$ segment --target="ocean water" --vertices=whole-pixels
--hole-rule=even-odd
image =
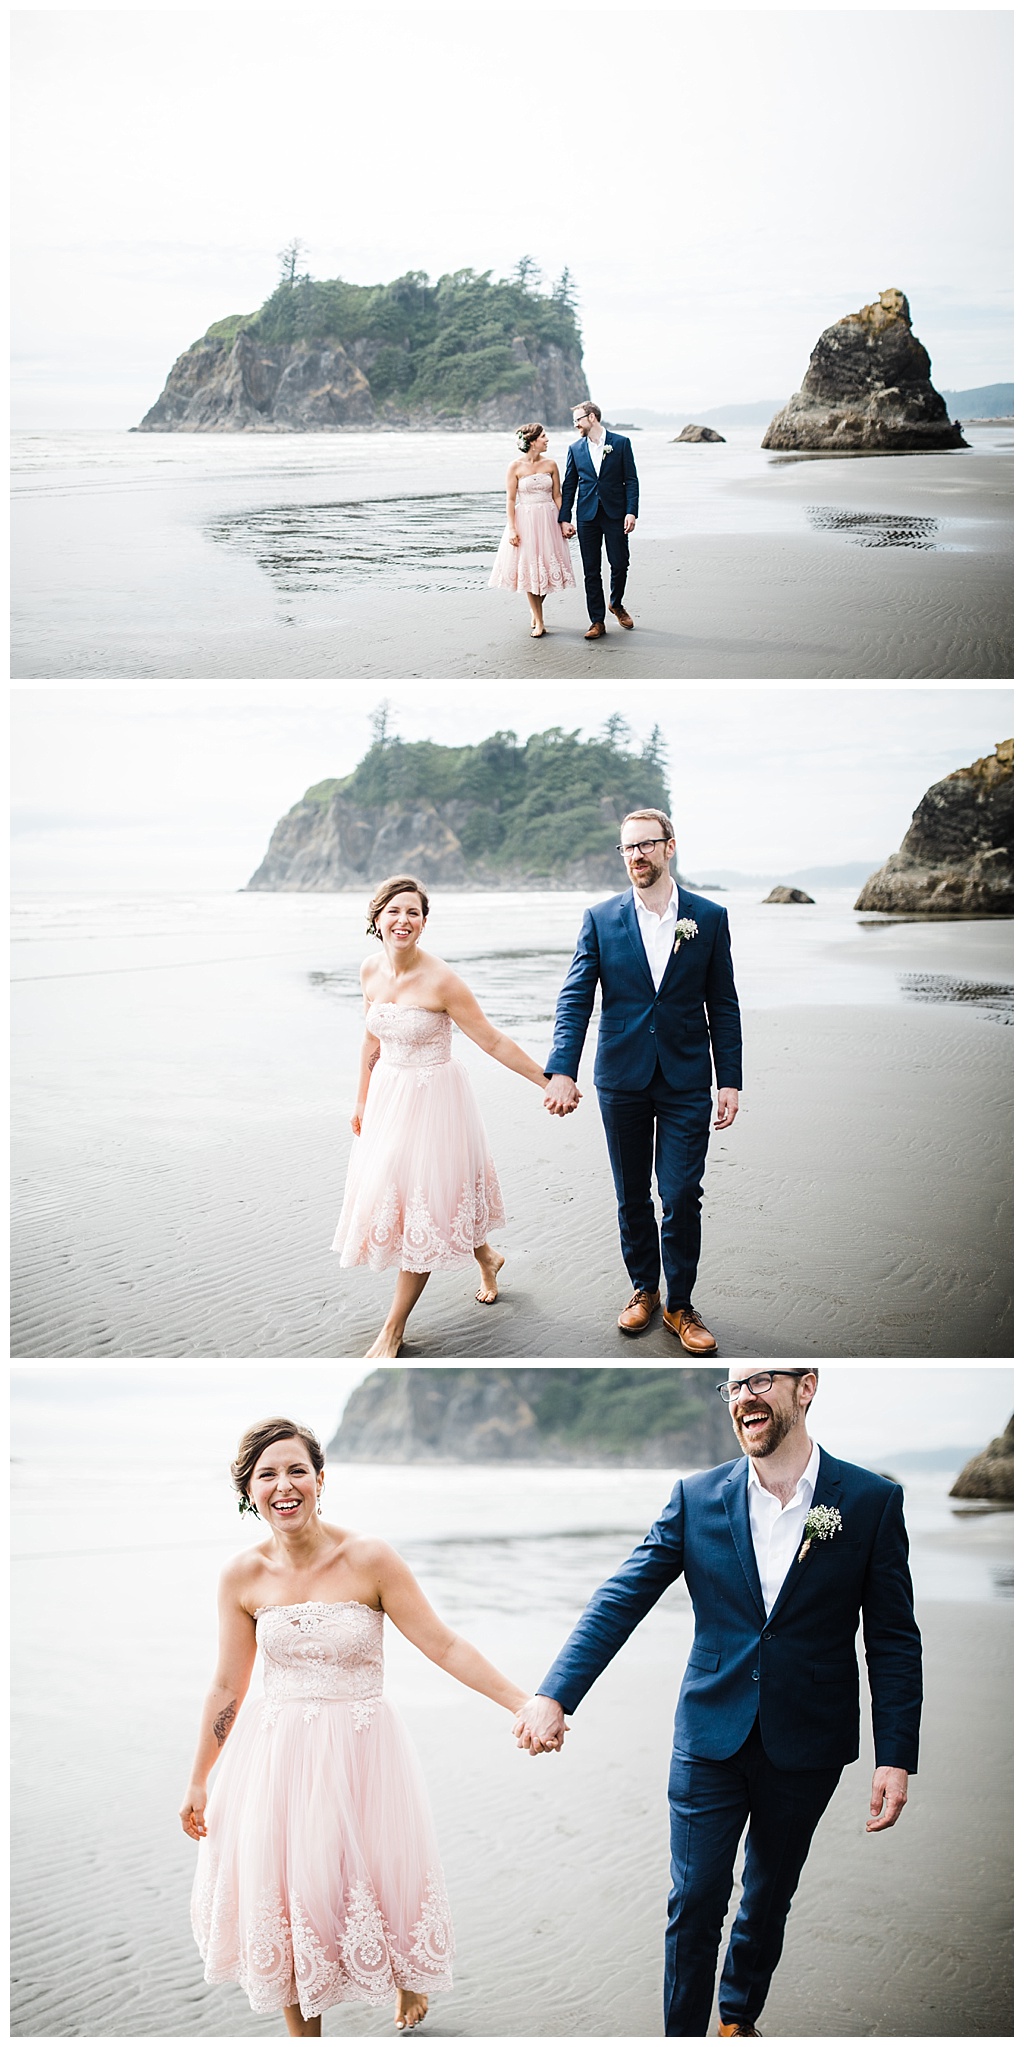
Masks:
[[[237,627],[274,634],[289,627],[340,623],[348,596],[374,585],[431,592],[484,589],[502,528],[504,473],[514,448],[508,434],[139,435],[127,432],[20,432],[13,440],[14,639],[27,673],[106,673],[99,652],[125,633],[216,644]],[[663,539],[699,534],[799,534],[825,549],[861,546],[972,551],[992,546],[999,519],[979,516],[972,497],[981,456],[1012,464],[1012,429],[972,428],[940,516],[914,502],[911,481],[930,483],[926,458],[867,458],[863,465],[817,457],[809,498],[804,463],[760,449],[761,429],[738,427],[722,445],[674,445],[668,427],[636,433],[644,538]],[[872,498],[884,478],[884,510],[853,517],[844,495],[851,468],[864,467],[864,487]],[[570,435],[555,433],[550,452],[562,464]]]

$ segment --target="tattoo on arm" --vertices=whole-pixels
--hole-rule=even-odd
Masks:
[[[221,1712],[214,1721],[213,1730],[219,1747],[223,1745],[232,1724],[236,1716],[236,1704],[233,1699]]]
[[[378,1043],[377,1049],[369,1054],[368,1059],[368,1068],[371,1072],[380,1057],[380,1048]]]

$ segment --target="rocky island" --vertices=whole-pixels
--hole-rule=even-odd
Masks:
[[[993,753],[931,785],[915,809],[911,825],[898,851],[868,880],[855,903],[855,910],[950,917],[1011,916],[1013,912],[1013,778],[1014,744],[1012,738],[997,745]]]
[[[970,1459],[958,1476],[950,1490],[950,1497],[955,1499],[988,1501],[1012,1504],[1014,1499],[1014,1423],[1012,1415],[1004,1432],[990,1442],[984,1452]]]
[[[524,257],[510,279],[493,281],[490,272],[459,271],[430,283],[426,273],[412,272],[386,285],[362,286],[298,274],[295,248],[285,252],[283,276],[258,312],[219,319],[175,361],[162,393],[136,430],[147,432],[312,432],[379,429],[422,431],[504,429],[533,418],[563,428],[584,391],[582,344],[568,271],[549,294],[540,290],[537,266]]]
[[[275,827],[265,857],[247,885],[249,890],[336,891],[367,888],[389,874],[407,870],[429,886],[464,890],[622,887],[622,862],[615,849],[621,820],[637,803],[670,809],[664,750],[657,726],[637,751],[630,747],[625,720],[614,714],[598,739],[586,741],[556,726],[519,742],[514,732],[501,730],[476,746],[450,747],[429,741],[405,742],[388,732],[386,712],[378,712],[373,744],[351,775],[314,784]]]
[[[325,1452],[331,1460],[365,1463],[460,1463],[514,1461],[692,1468],[716,1465],[737,1453],[728,1411],[715,1390],[716,1375],[700,1368],[645,1369],[563,1368],[396,1368],[376,1369],[350,1394],[338,1430]]]
[[[900,290],[882,290],[878,300],[843,318],[825,330],[815,347],[801,388],[772,420],[761,446],[766,449],[844,452],[892,452],[946,450],[967,446],[958,424],[950,420],[944,399],[931,382],[931,358],[912,332],[909,302]]]

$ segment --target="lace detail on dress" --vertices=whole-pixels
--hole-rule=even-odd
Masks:
[[[371,1004],[366,1017],[367,1030],[379,1040],[381,1063],[386,1066],[415,1067],[425,1078],[433,1068],[448,1064],[451,1059],[451,1018],[444,1012],[427,1010],[404,1004],[376,1001]]]
[[[550,473],[542,471],[535,474],[519,475],[517,482],[517,503],[520,499],[541,498],[549,498],[553,496],[553,482]]]
[[[282,1704],[294,1700],[305,1701],[304,1719],[314,1718],[321,1700],[374,1701],[383,1693],[383,1612],[358,1602],[306,1602],[301,1605],[263,1608],[257,1613],[257,1640],[264,1657],[264,1725],[273,1726]]]

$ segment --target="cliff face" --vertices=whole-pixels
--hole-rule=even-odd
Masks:
[[[430,887],[468,890],[622,888],[623,864],[614,849],[618,816],[614,801],[605,798],[602,808],[608,828],[608,851],[568,859],[557,875],[538,874],[516,863],[498,866],[486,854],[469,858],[463,847],[460,831],[475,832],[480,807],[461,799],[436,805],[427,800],[389,804],[372,812],[337,793],[324,802],[304,798],[274,828],[266,855],[247,885],[249,891],[331,892],[372,887],[389,874],[409,872]]]
[[[726,1407],[715,1391],[716,1373],[694,1368],[655,1370],[451,1368],[378,1368],[350,1395],[338,1431],[326,1449],[329,1458],[352,1462],[427,1463],[521,1461],[647,1466],[708,1467],[739,1454]]]
[[[510,343],[512,359],[523,368],[523,380],[515,389],[484,397],[454,413],[435,406],[408,405],[395,395],[376,402],[369,381],[383,342],[319,340],[262,344],[243,328],[233,337],[212,331],[177,358],[160,397],[141,422],[139,432],[295,432],[381,429],[478,431],[508,429],[534,417],[555,428],[571,426],[572,409],[584,388],[580,352],[517,336]]]
[[[989,1444],[984,1452],[969,1461],[951,1488],[950,1495],[953,1499],[988,1500],[1013,1503],[1014,1495],[1013,1449],[1014,1445],[1014,1426],[1012,1416],[1004,1433]]]
[[[909,303],[902,292],[892,289],[881,292],[879,299],[827,328],[816,344],[801,389],[773,419],[761,445],[766,449],[850,452],[954,449],[967,446],[959,427],[949,419],[944,399],[932,384],[930,355],[912,333]]]
[[[867,881],[854,906],[857,910],[957,916],[1010,916],[1013,910],[1013,743],[1012,739],[999,744],[993,752],[930,787],[918,805],[900,849]]]

